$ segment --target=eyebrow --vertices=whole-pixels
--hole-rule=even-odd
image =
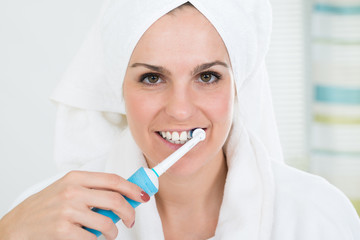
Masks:
[[[164,74],[171,75],[170,71],[163,67],[159,66],[152,65],[143,63],[135,63],[131,65],[132,68],[140,66],[150,69],[150,70]]]
[[[229,67],[225,62],[219,61],[213,61],[215,62],[206,63],[199,65],[195,67],[192,73],[192,75],[196,75],[201,72],[212,67],[212,66],[219,65],[226,67],[224,68],[229,68]]]
[[[229,67],[225,62],[219,61],[216,61],[212,62],[206,63],[196,66],[192,72],[192,75],[196,75],[199,73],[216,65],[220,65],[226,68],[230,68]],[[141,66],[160,73],[164,74],[171,75],[171,72],[165,68],[160,66],[152,65],[144,63],[135,63],[130,66],[131,67],[137,67]]]

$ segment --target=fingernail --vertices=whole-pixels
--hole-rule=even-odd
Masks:
[[[141,191],[141,195],[140,195],[142,200],[145,202],[149,201],[150,199],[150,197],[145,191]]]
[[[131,225],[130,227],[131,229],[134,225],[135,223],[135,219],[134,221]]]

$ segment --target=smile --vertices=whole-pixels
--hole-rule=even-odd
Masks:
[[[193,130],[189,130],[187,131],[183,131],[179,132],[175,131],[172,132],[168,131],[161,131],[157,132],[162,138],[171,143],[176,144],[183,144],[187,142],[187,141],[191,139],[191,131]]]

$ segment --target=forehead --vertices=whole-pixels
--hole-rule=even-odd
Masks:
[[[201,61],[201,57],[208,59],[210,58],[229,62],[227,51],[224,43],[221,37],[214,27],[205,16],[200,13],[196,8],[189,6],[185,6],[170,13],[163,16],[150,26],[139,40],[133,52],[131,60],[141,57],[144,60],[154,60],[154,58],[159,56],[167,58],[173,57],[182,58],[186,57],[197,58]]]

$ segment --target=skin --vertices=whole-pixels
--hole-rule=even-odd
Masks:
[[[230,62],[225,45],[216,30],[206,18],[192,6],[183,8],[161,18],[148,29],[138,43],[131,57],[123,85],[128,121],[133,137],[145,156],[149,167],[153,167],[182,145],[169,143],[158,135],[158,131],[182,131],[200,127],[206,130],[207,137],[165,173],[159,180],[160,189],[156,197],[157,205],[162,221],[166,239],[201,239],[213,236],[215,231],[221,204],[227,169],[224,154],[222,148],[227,138],[232,121],[234,98],[234,84]]]
[[[114,174],[73,171],[38,193],[31,196],[16,207],[1,219],[0,224],[0,233],[1,239],[8,240],[28,240],[69,239],[73,240],[84,239],[88,240],[92,239],[97,240],[96,236],[83,229],[81,226],[85,226],[96,229],[102,232],[106,239],[115,239],[118,232],[114,223],[108,218],[95,213],[90,210],[92,206],[104,209],[110,209],[120,217],[126,226],[130,228],[134,224],[135,214],[134,209],[128,204],[123,195],[140,202],[145,202],[142,197],[141,190],[139,187]]]
[[[222,148],[230,131],[235,91],[228,54],[220,36],[206,18],[195,9],[187,6],[177,10],[161,18],[148,29],[137,45],[130,60],[123,86],[129,126],[136,142],[142,150],[149,166],[152,167],[177,149],[179,145],[169,144],[155,132],[160,131],[188,130],[197,127],[205,128],[207,135],[206,140],[198,145],[160,178],[160,189],[156,197],[156,202],[163,226],[165,239],[205,239],[214,235],[218,219],[224,188],[227,169],[225,158]],[[52,239],[96,239],[95,235],[84,230],[82,226],[98,229],[108,239],[116,239],[117,229],[114,223],[108,218],[90,211],[92,207],[112,210],[119,216],[127,227],[132,227],[135,220],[135,210],[125,201],[124,196],[143,203],[147,201],[139,187],[114,174],[72,171],[43,190],[29,197],[11,211],[0,220],[0,237],[7,240]],[[144,73],[152,73],[147,79],[160,77],[161,82],[153,87],[139,80]],[[150,70],[148,65],[162,67],[155,70],[152,66]]]

